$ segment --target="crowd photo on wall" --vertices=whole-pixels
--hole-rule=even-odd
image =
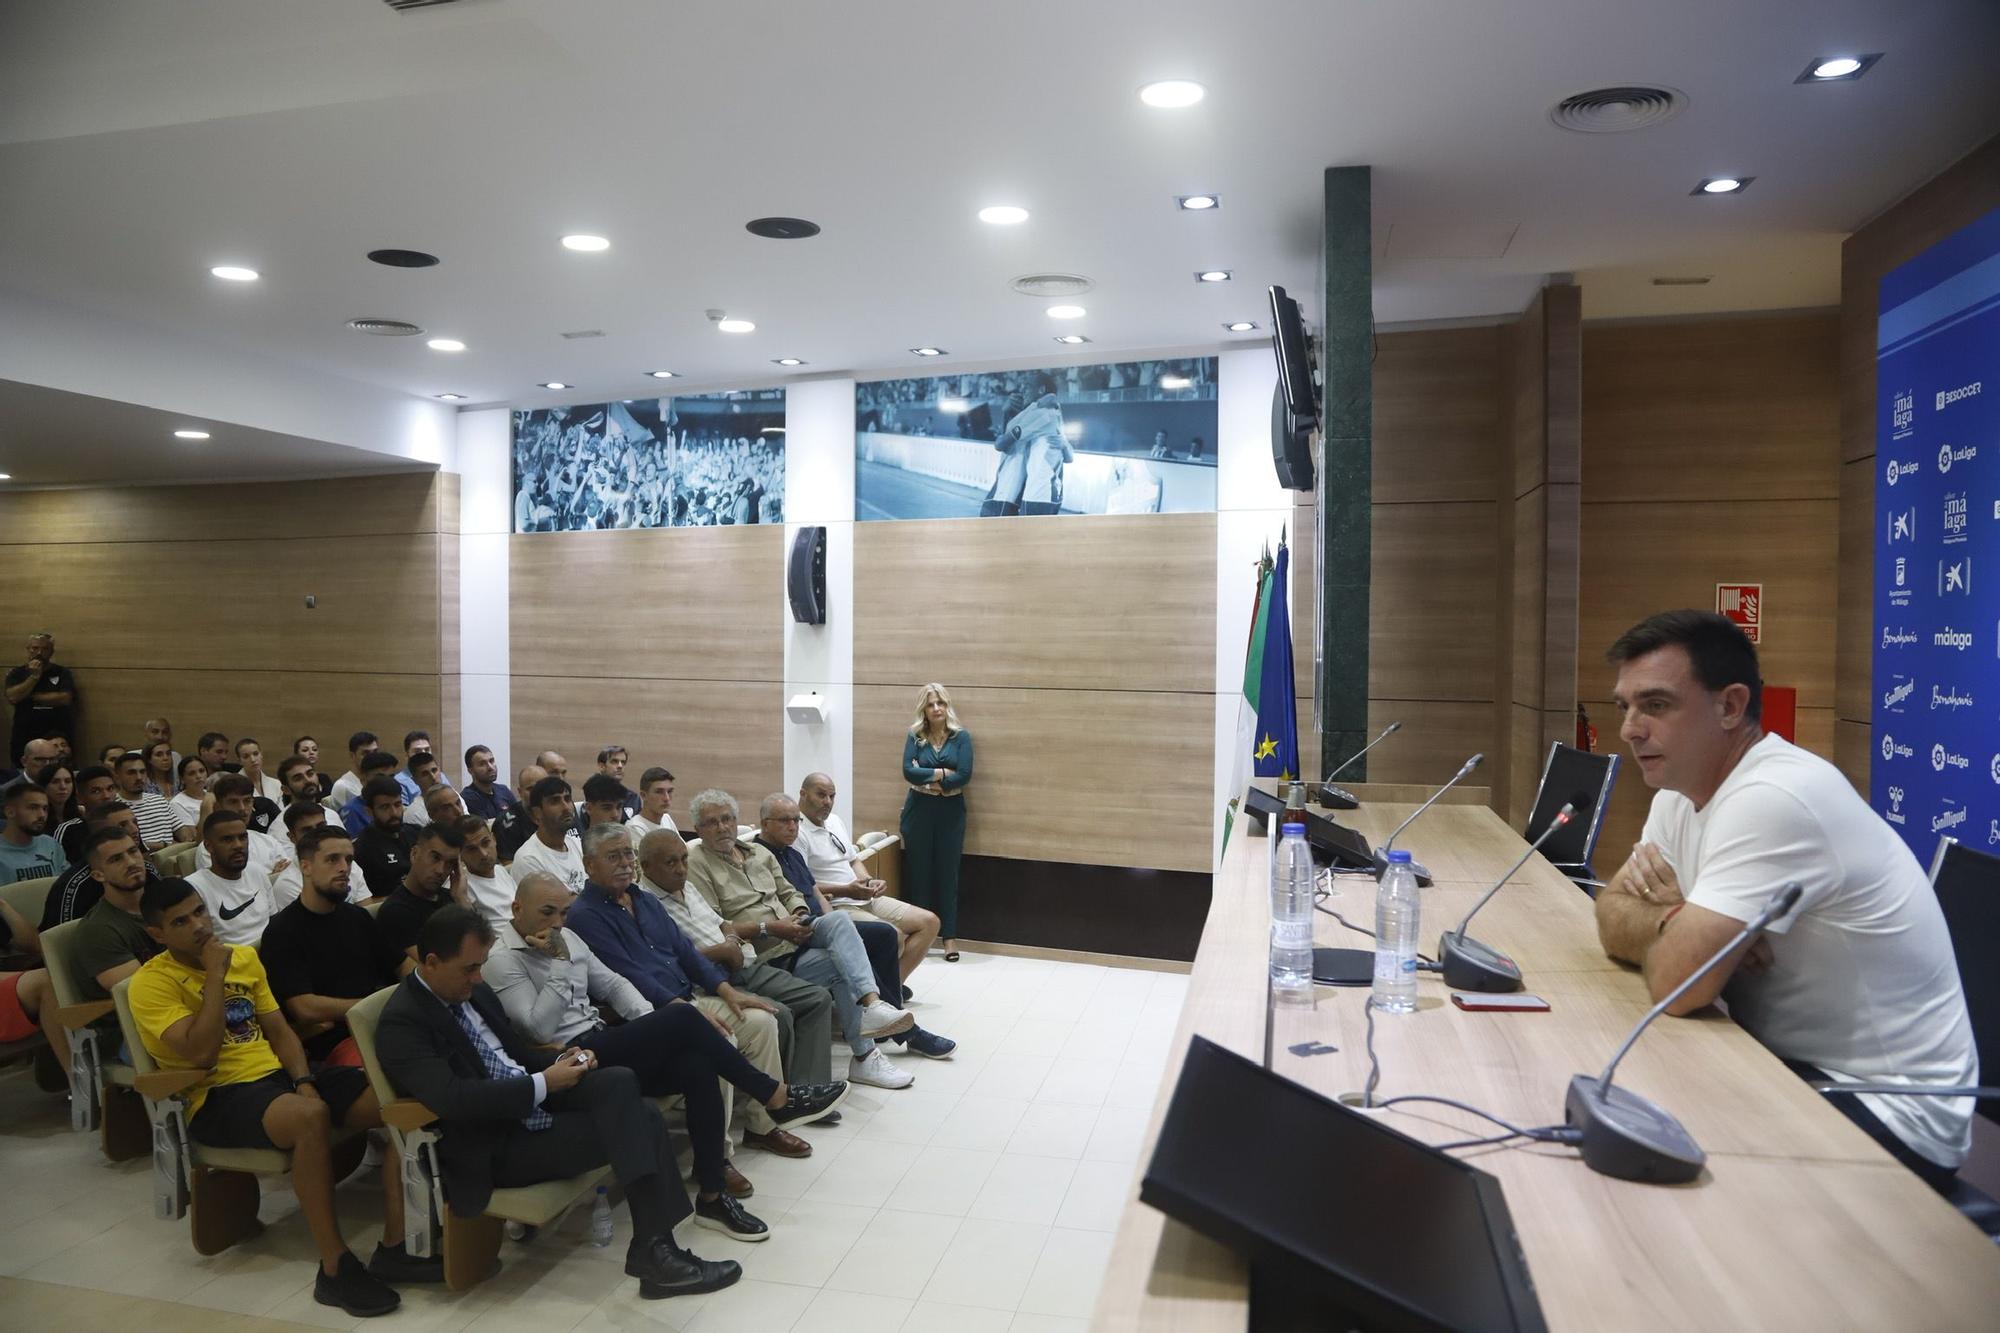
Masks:
[[[514,530],[518,533],[784,522],[785,391],[771,389],[579,405],[513,413]]]
[[[1214,509],[1217,424],[1217,359],[1205,356],[863,382],[856,389],[856,517],[864,520],[985,516],[1198,512]]]

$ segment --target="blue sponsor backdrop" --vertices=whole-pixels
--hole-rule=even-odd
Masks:
[[[1885,276],[1880,287],[1877,383],[1878,403],[1872,802],[1927,865],[1942,834],[1985,849],[2000,848],[2000,210]]]

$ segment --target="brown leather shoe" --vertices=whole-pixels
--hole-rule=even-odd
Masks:
[[[808,1142],[781,1128],[775,1128],[767,1134],[756,1134],[746,1130],[744,1137],[744,1147],[761,1149],[785,1158],[804,1158],[811,1155],[812,1147]]]
[[[754,1185],[731,1162],[725,1162],[724,1171],[724,1182],[726,1191],[731,1197],[739,1199],[751,1197],[754,1193]]]

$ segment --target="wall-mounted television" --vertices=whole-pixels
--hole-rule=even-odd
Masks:
[[[1295,430],[1306,431],[1317,425],[1320,417],[1318,395],[1313,383],[1311,361],[1301,308],[1281,286],[1274,285],[1269,288],[1273,327],[1273,346],[1277,361],[1280,384]]]

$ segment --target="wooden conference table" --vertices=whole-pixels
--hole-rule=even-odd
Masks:
[[[1991,1329],[2000,1326],[2000,1250],[1726,1017],[1707,1016],[1656,1021],[1620,1065],[1616,1080],[1673,1112],[1709,1155],[1705,1173],[1692,1185],[1669,1187],[1622,1182],[1590,1171],[1572,1148],[1554,1145],[1468,1149],[1455,1154],[1500,1178],[1550,1329]],[[1441,976],[1422,973],[1417,1013],[1375,1016],[1379,1098],[1410,1092],[1456,1097],[1521,1125],[1559,1124],[1570,1075],[1598,1072],[1650,1003],[1642,978],[1602,956],[1588,898],[1538,856],[1481,912],[1470,932],[1520,963],[1528,991],[1551,1002],[1549,1013],[1470,1013],[1451,1006]],[[1272,1069],[1329,1097],[1360,1091],[1366,1079],[1364,988],[1317,988],[1316,1008],[1272,1010],[1268,1001],[1268,841],[1240,827],[1227,848],[1158,1100],[1138,1160],[1143,1173],[1190,1039],[1196,1034],[1259,1062],[1270,1049]],[[1137,1201],[1136,1175],[1093,1319],[1093,1329],[1238,1333],[1247,1327],[1248,1268],[1235,1254]],[[1421,951],[1434,955],[1436,940],[1527,847],[1489,808],[1439,804],[1401,839],[1436,878],[1424,895]],[[1486,1136],[1498,1129],[1451,1107],[1417,1104],[1374,1112],[1403,1133],[1434,1143]],[[1374,801],[1339,818],[1377,844],[1415,807]],[[1372,928],[1373,880],[1342,877],[1329,907]],[[1316,912],[1317,944],[1366,949],[1371,941]],[[1304,1058],[1288,1048],[1312,1040],[1338,1051]]]

